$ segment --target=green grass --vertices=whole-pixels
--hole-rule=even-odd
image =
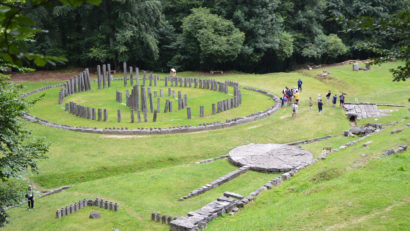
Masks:
[[[178,97],[178,91],[181,91],[183,97],[186,93],[188,97],[188,106],[191,107],[192,116],[192,120],[187,120],[187,114],[186,109],[178,110],[178,103],[177,99],[168,96],[168,88],[164,87],[164,81],[159,82],[160,87],[152,87],[151,92],[157,91],[159,97],[159,89],[164,89],[164,97],[160,97],[161,111],[157,115],[157,122],[152,122],[153,118],[153,113],[147,113],[148,122],[136,123],[131,123],[130,108],[125,105],[125,90],[131,91],[131,87],[125,88],[122,81],[113,81],[111,88],[103,89],[98,89],[97,84],[93,82],[93,90],[79,93],[66,97],[61,105],[58,104],[58,93],[61,88],[56,88],[45,91],[45,97],[29,112],[34,115],[52,122],[74,126],[83,126],[104,128],[107,127],[127,127],[131,128],[144,127],[164,127],[186,125],[197,125],[200,123],[223,122],[227,119],[246,116],[253,113],[265,110],[273,105],[274,101],[267,96],[259,93],[247,90],[242,90],[242,106],[212,115],[212,105],[222,100],[233,97],[233,91],[231,87],[228,94],[221,93],[216,91],[194,88],[172,87]],[[64,110],[65,104],[70,101],[87,107],[96,108],[107,109],[108,118],[107,122],[86,119],[74,116]],[[167,99],[173,101],[173,113],[164,113],[165,103]],[[116,90],[123,92],[123,103],[119,103],[115,101]],[[117,110],[121,110],[122,123],[117,123]],[[203,105],[205,117],[200,118],[200,106]],[[153,107],[155,111],[157,107],[157,97],[153,97]],[[41,93],[30,96],[29,98],[36,97]],[[143,114],[141,114],[141,120],[144,121]],[[135,121],[137,121],[137,114],[135,114]],[[258,101],[258,104],[253,103]],[[148,108],[150,107],[148,101]]]
[[[332,78],[322,79],[314,77],[320,70],[258,75],[237,73],[216,77],[219,81],[234,80],[245,86],[261,89],[279,95],[284,86],[294,87],[299,77],[304,81],[299,110],[296,120],[291,118],[291,107],[283,108],[268,118],[224,129],[182,134],[141,136],[113,136],[97,134],[79,133],[27,123],[26,127],[32,130],[36,137],[45,137],[51,145],[48,159],[39,162],[40,174],[28,176],[38,189],[46,189],[66,185],[75,185],[71,189],[36,201],[36,210],[30,211],[20,208],[10,210],[12,222],[4,230],[114,230],[168,230],[168,226],[158,224],[150,221],[150,214],[154,211],[174,216],[181,216],[204,205],[222,195],[223,191],[232,191],[246,195],[275,177],[271,174],[248,172],[232,181],[198,196],[179,203],[177,199],[195,189],[212,181],[236,168],[225,160],[199,165],[193,163],[197,161],[227,154],[232,148],[250,143],[286,143],[330,135],[335,136],[330,139],[302,146],[316,157],[320,155],[323,147],[337,148],[355,138],[340,136],[350,125],[340,107],[333,108],[325,104],[323,113],[318,115],[316,104],[310,112],[307,98],[312,97],[315,101],[319,93],[323,95],[330,89],[336,93],[347,92],[347,102],[353,100],[387,103],[403,104],[407,108],[398,108],[389,116],[358,121],[360,125],[369,122],[389,123],[408,116],[408,102],[410,86],[409,82],[393,83],[388,69],[394,67],[398,63],[389,63],[365,72],[353,72],[350,65],[328,68]],[[329,158],[303,170],[296,176],[279,188],[264,192],[253,202],[234,216],[220,218],[210,223],[208,230],[325,230],[333,225],[336,229],[359,230],[402,230],[409,225],[409,219],[404,215],[409,208],[409,153],[377,159],[384,150],[400,144],[410,144],[408,128],[398,134],[390,135],[389,131],[409,123],[407,120],[342,151],[332,154]],[[120,125],[109,115],[111,121],[104,123],[77,118],[63,111],[57,104],[57,89],[44,91],[47,96],[30,110],[35,115],[49,120],[79,126],[115,127],[154,126],[153,123],[130,124],[127,120],[127,113],[123,113],[125,122]],[[88,220],[89,208],[59,220],[54,218],[56,209],[85,197],[109,199],[120,203],[120,212],[101,211],[103,217],[98,220]],[[273,104],[266,96],[244,91],[244,103],[240,108],[206,118],[192,118],[194,124],[231,118],[265,109]],[[66,99],[90,106],[97,106],[103,101],[111,111],[121,107],[126,112],[126,107],[115,102],[115,88],[77,94]],[[184,93],[192,90],[198,98],[192,98],[192,104],[196,106],[226,97],[207,90],[182,88]],[[55,83],[55,81],[43,82],[23,82],[26,91]],[[186,124],[184,120],[157,122],[163,126]],[[370,140],[374,141],[365,149],[360,145]],[[185,117],[177,112],[168,119]],[[181,73],[180,76],[192,76],[196,73]]]

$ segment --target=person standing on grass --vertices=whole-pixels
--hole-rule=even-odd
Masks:
[[[299,101],[299,90],[296,90],[296,92],[294,98],[295,96],[295,101],[297,105]]]
[[[309,97],[309,101],[310,111],[312,111],[313,103],[312,97]]]
[[[323,103],[321,99],[318,99],[318,106],[319,116],[321,114],[323,107]]]
[[[343,93],[341,93],[340,97],[339,95],[340,106],[343,107],[344,103],[345,97]]]
[[[303,83],[301,79],[299,79],[298,82],[298,91],[302,92],[302,85]]]
[[[298,107],[297,103],[294,103],[293,105],[293,109],[292,112],[293,110],[292,117],[292,118],[296,118],[296,114],[297,114]]]
[[[332,103],[333,103],[332,107],[334,108],[337,102],[337,95],[335,94],[332,99]]]
[[[331,91],[330,89],[326,95],[327,100],[327,104],[329,104],[330,96],[331,98]]]
[[[282,97],[283,99],[283,104],[286,108],[287,104],[287,95],[286,94]]]
[[[28,209],[33,209],[34,207],[34,195],[31,185],[29,185],[28,188],[27,192],[26,197],[28,201]]]

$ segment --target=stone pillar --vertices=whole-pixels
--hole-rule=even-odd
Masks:
[[[168,77],[166,76],[164,80],[165,82],[165,87],[169,86],[168,85]]]
[[[94,108],[92,108],[92,120],[96,120],[96,109]]]
[[[147,105],[146,94],[146,90],[144,86],[141,86],[141,111],[146,112],[147,110]]]
[[[121,122],[121,110],[117,110],[117,122]]]
[[[91,119],[91,108],[89,107],[87,107],[87,119]]]
[[[107,119],[108,116],[107,115],[107,109],[104,109],[103,112],[103,121],[107,121],[108,117]]]
[[[172,96],[171,95],[171,88],[168,88],[168,97]]]
[[[140,85],[139,80],[139,69],[137,66],[135,69],[136,81],[136,85],[139,86]]]
[[[212,104],[212,114],[216,114],[216,105],[214,104]]]
[[[156,97],[158,97],[157,91],[153,91],[154,95],[154,99]]]
[[[157,118],[157,110],[154,110],[153,115],[153,122],[156,122]]]
[[[111,87],[111,65],[109,64],[107,64],[108,72],[108,80],[107,78],[108,82],[108,88]]]
[[[160,89],[160,97],[163,97],[164,95],[163,89]]]
[[[98,109],[98,121],[101,121],[102,117],[102,109]]]
[[[157,76],[154,76],[154,86],[157,86]]]
[[[141,122],[141,118],[140,111],[141,110],[137,109],[137,119],[139,124]]]
[[[164,113],[167,113],[169,110],[169,100],[167,99],[165,103],[164,109]]]
[[[149,85],[151,88],[152,84],[153,76],[151,72],[149,78]]]
[[[150,92],[148,94],[150,107],[150,111],[152,114],[153,110],[153,104],[152,93]]]
[[[147,111],[145,111],[147,110],[143,111],[144,118],[144,122],[147,122]]]
[[[59,219],[63,216],[61,216],[61,211],[59,210],[57,210],[56,213],[56,218]]]
[[[65,103],[65,111],[69,111],[69,103]]]
[[[131,116],[131,123],[134,123],[134,110],[132,109],[130,110]]]
[[[101,89],[101,66],[99,65],[97,65],[97,75],[98,85],[98,89]]]
[[[172,101],[169,101],[169,112],[173,112],[173,105],[172,107],[173,103]]]
[[[106,66],[107,65],[103,64],[103,76],[102,74],[103,80],[103,88],[106,88],[106,77],[107,73]]]
[[[187,119],[191,119],[191,108],[189,107],[185,108],[187,109]]]
[[[188,104],[187,99],[187,94],[184,94],[184,107],[187,107]]]
[[[160,98],[157,98],[157,113],[161,112],[160,111]]]
[[[200,106],[200,117],[204,117],[204,106]]]
[[[143,84],[145,87],[146,75],[146,71],[143,71]]]
[[[130,66],[129,68],[130,72],[130,83],[132,87],[133,85],[133,67]]]
[[[126,62],[123,62],[123,71],[124,77],[123,75],[124,85],[126,88],[127,84],[127,66]]]

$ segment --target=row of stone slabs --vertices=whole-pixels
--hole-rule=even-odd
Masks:
[[[236,212],[238,207],[242,207],[250,201],[264,189],[270,189],[274,186],[280,184],[283,180],[287,180],[302,168],[311,163],[313,159],[313,155],[299,146],[294,146],[282,144],[251,144],[237,147],[229,152],[228,157],[229,161],[235,165],[241,166],[240,168],[200,188],[193,191],[178,200],[184,200],[194,196],[198,195],[229,181],[246,172],[250,169],[257,171],[272,173],[275,172],[286,172],[281,176],[277,177],[260,188],[251,193],[246,199],[241,195],[227,192],[221,197],[198,210],[188,213],[188,217],[180,217],[170,222],[170,231],[190,231],[202,229],[206,227],[208,222],[223,214],[231,211]]]

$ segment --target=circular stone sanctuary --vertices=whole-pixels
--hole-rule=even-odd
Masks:
[[[238,166],[249,166],[252,170],[264,172],[284,172],[289,171],[299,166],[303,166],[311,162],[313,158],[311,153],[297,146],[294,146],[282,144],[255,144],[251,143],[251,144],[240,146],[230,151],[228,157],[230,162]]]

